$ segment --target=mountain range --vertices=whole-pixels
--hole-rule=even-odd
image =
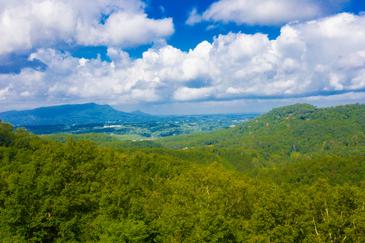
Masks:
[[[6,122],[8,122],[16,126],[33,126],[56,125],[68,125],[79,124],[77,125],[100,123],[104,123],[121,121],[123,122],[144,120],[153,117],[149,115],[138,111],[130,113],[119,111],[108,105],[101,105],[93,103],[87,103],[83,104],[75,104],[54,106],[37,108],[36,109],[20,111],[9,111],[0,113],[0,119]]]
[[[180,120],[160,120],[148,123],[149,130],[168,131],[168,137],[154,136],[147,140],[134,139],[126,141],[115,135],[108,133],[33,135],[23,129],[14,129],[11,125],[0,122],[0,237],[3,242],[212,242],[365,242],[365,162],[365,105],[348,105],[335,107],[319,108],[304,103],[278,108],[225,129],[202,133],[194,131],[191,135],[178,136],[176,122],[182,122],[181,129],[191,123],[184,117]],[[89,114],[90,110],[65,111],[59,107],[52,110],[56,117],[76,116],[84,113]],[[201,122],[205,125],[211,120],[217,121],[217,117],[211,116]],[[147,128],[137,127],[142,133],[146,132]],[[113,112],[107,106],[102,108]]]
[[[88,103],[84,104],[73,104],[45,107],[21,111],[11,111],[0,113],[0,120],[12,124],[16,127],[22,127],[36,134],[46,134],[65,133],[74,134],[97,133],[103,133],[123,135],[137,137],[142,139],[146,138],[171,136],[201,132],[211,131],[236,125],[248,119],[255,117],[258,114],[229,114],[207,115],[195,115],[165,116],[151,115],[138,111],[128,113],[117,110],[108,105],[101,105],[93,103]]]

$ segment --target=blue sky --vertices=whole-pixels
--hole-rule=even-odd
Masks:
[[[191,0],[177,1],[155,0],[108,0],[91,2],[84,0],[73,1],[69,0],[22,0],[10,1],[0,0],[0,34],[4,37],[0,41],[0,96],[1,110],[21,109],[58,104],[92,102],[107,103],[126,111],[137,109],[156,114],[255,112],[265,111],[275,106],[304,102],[324,106],[365,101],[365,2],[360,0],[261,0],[211,0],[205,1]]]
[[[205,40],[211,41],[216,36],[220,34],[226,34],[230,32],[235,32],[254,33],[261,32],[267,34],[272,38],[274,38],[278,36],[280,32],[280,26],[264,26],[238,25],[234,23],[216,24],[210,22],[205,22],[192,26],[186,24],[187,19],[191,11],[195,8],[203,11],[207,8],[216,1],[213,0],[200,1],[194,0],[174,1],[162,0],[152,0],[148,1],[145,1],[147,5],[146,12],[150,18],[160,18],[173,17],[175,30],[174,34],[166,39],[169,44],[178,48],[186,51],[194,47],[201,42]],[[109,60],[106,54],[107,47],[103,46],[97,47],[77,47],[70,50],[74,55],[79,57],[94,58],[99,54],[107,60]],[[142,53],[148,49],[151,45],[147,44],[126,49],[132,57],[140,57]],[[358,12],[359,3],[353,7],[351,7],[351,11]],[[215,28],[208,28],[214,25],[216,25]]]
[[[273,26],[269,26],[229,23],[221,24],[219,23],[205,22],[192,26],[187,25],[186,21],[190,13],[194,8],[202,12],[207,9],[213,3],[218,1],[214,0],[189,0],[179,1],[157,0],[148,0],[150,1],[145,1],[147,5],[146,12],[151,18],[158,18],[173,17],[174,20],[175,32],[172,36],[167,39],[168,43],[183,50],[188,50],[195,47],[196,45],[205,40],[211,41],[216,36],[220,34],[226,34],[230,32],[240,32],[253,34],[259,32],[268,34],[271,39],[276,38],[280,33],[280,25]],[[351,1],[346,1],[344,5],[343,5],[331,13],[349,12],[357,14],[361,12],[365,11],[365,3],[360,0],[353,0]],[[73,53],[78,56],[93,57],[98,53],[105,57],[106,49],[105,47],[77,48]],[[134,57],[140,57],[143,51],[147,50],[151,45],[144,45],[142,46],[126,49]],[[209,29],[211,25],[215,25],[215,28]]]

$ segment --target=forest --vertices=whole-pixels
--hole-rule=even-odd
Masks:
[[[326,108],[318,108],[303,103],[276,109],[235,127],[211,132],[169,137],[148,141],[119,141],[111,139],[108,135],[100,135],[93,139],[91,135],[81,138],[71,136],[61,139],[56,136],[38,136],[6,123],[0,123],[0,238],[4,242],[365,242],[365,105],[350,105]]]

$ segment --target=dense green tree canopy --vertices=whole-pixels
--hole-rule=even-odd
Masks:
[[[212,242],[365,242],[365,175],[364,154],[365,108],[359,105],[322,109],[304,105],[300,105],[275,110],[239,127],[209,134],[203,134],[154,142],[160,146],[126,143],[101,146],[89,141],[77,141],[70,139],[63,143],[50,141],[33,135],[23,130],[15,130],[9,125],[0,123],[0,239],[5,242]]]

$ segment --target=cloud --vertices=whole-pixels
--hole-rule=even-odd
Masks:
[[[365,91],[365,20],[365,16],[344,13],[314,21],[284,25],[278,38],[271,41],[265,34],[254,34],[232,33],[217,36],[211,44],[205,40],[189,51],[183,51],[167,44],[149,49],[139,59],[133,59],[125,52],[117,48],[108,48],[108,54],[112,62],[95,59],[76,58],[67,53],[63,53],[53,49],[40,49],[30,55],[29,60],[40,60],[49,67],[44,71],[25,68],[18,74],[0,74],[0,83],[1,97],[6,97],[6,103],[21,102],[55,103],[89,101],[103,102],[117,105],[128,104],[159,104],[175,102],[224,101],[243,99],[284,99],[300,97],[327,96]]]
[[[187,101],[200,100],[202,99],[211,97],[214,93],[215,90],[214,87],[191,88],[188,87],[181,87],[183,88],[178,88],[174,93],[173,98],[177,101]]]
[[[206,11],[199,15],[195,9],[190,14],[186,23],[192,25],[205,20],[205,21],[226,22],[233,22],[238,24],[263,25],[279,25],[294,21],[304,21],[324,16],[336,10],[348,0],[259,0],[219,0],[211,5]]]
[[[77,43],[84,45],[100,45],[124,47],[133,46],[150,42],[154,40],[171,35],[173,32],[173,26],[172,19],[170,18],[158,20],[149,19],[146,14],[140,13],[129,13],[121,12],[112,14],[106,21],[105,23],[101,25],[80,27],[77,36]]]
[[[10,1],[6,0],[0,0],[0,55],[8,54],[14,52],[24,51],[41,47],[50,47],[60,43],[87,45],[103,45],[123,47],[127,47],[149,43],[155,40],[166,37],[172,34],[174,30],[173,23],[171,18],[159,19],[154,19],[148,18],[144,11],[144,6],[142,2],[138,0],[116,0],[94,1],[80,0],[76,1],[72,0],[14,0]]]
[[[365,99],[365,92],[359,92],[353,93],[349,93],[329,96],[315,96],[295,98],[267,99],[249,99],[208,101],[186,102],[177,102],[169,103],[144,105],[143,107],[136,107],[133,109],[142,109],[146,112],[152,114],[197,114],[240,113],[260,113],[267,112],[274,107],[285,106],[297,103],[307,103],[322,107],[349,104],[364,103]],[[125,107],[121,105],[120,109],[125,109]]]
[[[187,21],[186,19],[186,24],[190,25],[194,25],[202,21],[203,19],[201,15],[199,15],[198,10],[195,8],[193,8],[189,15]]]

